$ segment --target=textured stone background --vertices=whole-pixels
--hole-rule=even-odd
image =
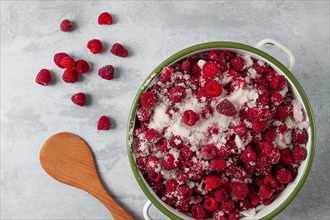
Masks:
[[[93,150],[103,180],[111,193],[137,217],[142,219],[142,208],[146,199],[132,175],[127,159],[125,145],[125,127],[130,106],[134,95],[144,79],[152,69],[168,56],[181,49],[202,42],[228,40],[254,45],[263,38],[273,38],[285,44],[295,55],[296,61],[293,71],[305,90],[313,107],[317,128],[317,148],[313,166],[308,180],[295,200],[276,219],[329,219],[329,167],[329,14],[329,1],[310,2],[306,1],[294,2],[273,1],[269,2],[256,1],[246,2],[146,2],[124,1],[106,2],[70,1],[66,2],[12,1],[1,1],[1,219],[107,219],[111,217],[103,206],[94,198],[82,191],[63,185],[48,177],[39,165],[38,156],[40,148],[44,140],[53,133],[61,131],[70,131],[82,136],[90,145]],[[60,51],[64,51],[92,62],[94,71],[85,75],[82,81],[73,85],[64,84],[60,79],[60,71],[52,61],[53,55]],[[87,41],[96,37],[106,42],[107,51],[114,42],[122,42],[133,52],[129,58],[123,59],[112,56],[107,52],[100,55],[91,55],[85,47]],[[34,83],[35,74],[42,68],[49,68],[56,79],[55,84],[45,88]],[[100,65],[112,64],[119,69],[116,79],[110,82],[102,80],[97,76],[96,71]],[[90,94],[92,99],[90,107],[79,108],[71,104],[70,96],[77,91],[84,91]],[[98,117],[104,114],[110,116],[115,123],[115,128],[107,132],[97,132],[95,126]],[[110,11],[117,20],[111,27],[97,26],[97,16],[104,11]],[[57,29],[62,18],[72,17],[78,28],[71,33],[62,33]],[[285,63],[286,57],[277,50],[265,49]],[[152,207],[152,215],[157,219],[166,218]]]

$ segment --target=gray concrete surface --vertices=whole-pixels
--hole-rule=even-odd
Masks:
[[[295,54],[296,62],[293,71],[305,90],[313,107],[317,128],[317,148],[313,166],[309,178],[301,191],[295,199],[276,219],[329,219],[329,158],[329,1],[301,1],[287,2],[283,1],[205,2],[158,2],[116,1],[112,2],[80,1],[1,1],[1,219],[107,219],[111,218],[106,209],[94,198],[82,191],[63,185],[48,177],[39,165],[38,154],[43,141],[53,133],[61,131],[70,131],[82,136],[90,145],[94,152],[103,181],[114,196],[136,216],[142,219],[142,208],[146,199],[132,175],[127,159],[125,145],[125,130],[127,117],[133,96],[144,79],[153,68],[171,54],[186,47],[202,42],[228,40],[254,45],[263,38],[273,38],[285,44]],[[59,77],[61,72],[52,62],[53,55],[60,51],[64,51],[92,62],[94,71],[84,76],[82,81],[73,85],[64,84]],[[120,59],[105,52],[100,55],[91,55],[86,48],[87,41],[93,38],[98,38],[106,42],[106,51],[114,42],[121,42],[129,48],[132,54],[128,59]],[[45,88],[34,83],[35,74],[42,68],[49,68],[56,79],[55,84]],[[102,80],[97,76],[96,71],[100,65],[112,64],[119,69],[118,77],[110,82]],[[91,106],[79,108],[71,104],[70,96],[77,91],[85,91],[92,97]],[[95,126],[98,117],[104,114],[110,116],[115,123],[115,128],[107,132],[97,132]],[[116,21],[114,25],[107,27],[97,25],[97,16],[104,11],[110,11],[114,16]],[[71,17],[78,28],[71,33],[61,33],[58,28],[61,19]],[[265,49],[286,63],[285,56],[277,51]],[[153,207],[152,216],[157,219],[166,218]]]

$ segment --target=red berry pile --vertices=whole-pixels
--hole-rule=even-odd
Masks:
[[[80,60],[76,60],[71,56],[64,52],[59,52],[54,55],[54,62],[56,66],[62,69],[65,69],[62,75],[62,80],[66,83],[76,83],[78,80],[81,74],[87,73],[90,69],[89,63],[85,60],[81,59]],[[43,69],[36,75],[35,82],[43,86],[48,86],[51,82],[52,75],[48,69]],[[112,80],[114,77],[115,70],[113,66],[109,64],[99,68],[98,75],[102,78],[106,80]],[[102,42],[97,39],[92,39],[87,43],[87,47],[89,51],[93,54],[97,54],[102,52]],[[118,43],[114,43],[111,49],[110,53],[120,57],[128,57],[128,51],[125,47]],[[81,107],[86,105],[86,93],[80,92],[71,96],[71,100],[73,103]],[[98,25],[110,25],[114,22],[112,16],[107,12],[99,14],[98,21]],[[97,128],[99,130],[109,130],[111,126],[110,119],[106,116],[101,116],[98,121]],[[73,26],[72,22],[68,19],[63,19],[60,24],[60,30],[63,32],[69,32],[73,30]]]
[[[306,148],[308,123],[305,118],[302,105],[294,97],[288,86],[285,77],[278,74],[268,63],[229,51],[216,50],[206,53],[198,54],[184,59],[164,69],[141,97],[136,116],[133,144],[137,165],[152,188],[164,202],[185,213],[189,213],[196,219],[212,218],[219,219],[237,219],[251,211],[260,204],[269,205],[276,197],[297,175],[300,164],[307,156]]]

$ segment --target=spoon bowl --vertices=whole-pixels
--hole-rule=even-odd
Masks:
[[[40,154],[40,162],[42,167],[47,173],[49,175],[60,182],[83,190],[89,193],[99,200],[111,213],[115,220],[120,219],[130,220],[134,219],[131,215],[116,202],[107,192],[101,182],[97,171],[92,153],[87,143],[80,137],[71,133],[65,132],[61,132],[49,137],[43,145]]]

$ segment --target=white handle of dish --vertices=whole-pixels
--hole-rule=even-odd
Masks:
[[[150,200],[147,200],[147,201],[144,206],[143,211],[143,215],[145,220],[152,220],[152,219],[149,214],[148,212],[151,205],[152,204]]]
[[[290,70],[292,70],[295,60],[294,56],[293,55],[289,50],[289,49],[277,41],[273,39],[264,39],[257,43],[256,48],[260,49],[263,46],[267,44],[269,44],[273,45],[277,47],[281,50],[287,55],[288,59],[288,64],[287,68]]]

